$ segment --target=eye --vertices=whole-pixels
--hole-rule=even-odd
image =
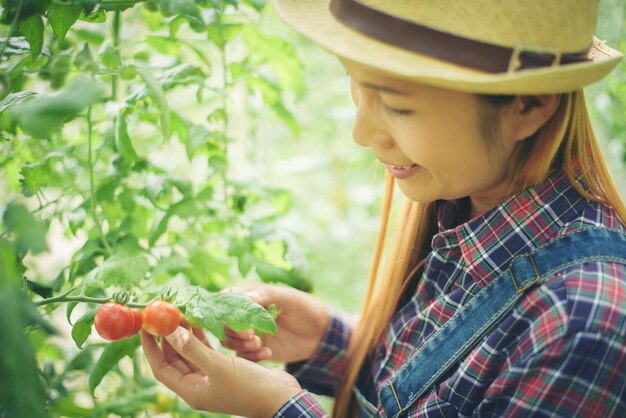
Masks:
[[[383,105],[385,110],[389,113],[395,116],[407,116],[411,115],[415,112],[414,111],[407,109],[400,109],[388,106],[389,105]]]

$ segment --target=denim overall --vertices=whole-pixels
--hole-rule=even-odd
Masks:
[[[484,288],[428,339],[382,387],[378,395],[384,411],[384,416],[396,418],[400,416],[432,387],[446,371],[469,353],[512,309],[528,289],[542,283],[560,271],[571,266],[588,262],[614,262],[626,264],[626,234],[621,231],[604,228],[590,227],[558,237],[528,253],[514,257],[509,268]],[[370,402],[355,388],[356,401],[359,405],[361,418],[371,418],[380,416],[375,405]]]

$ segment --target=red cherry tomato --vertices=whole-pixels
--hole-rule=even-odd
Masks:
[[[114,302],[108,302],[100,307],[96,313],[94,320],[94,324],[97,332],[103,338],[110,341],[115,341],[123,339],[131,335],[135,322],[135,315],[128,306]]]
[[[131,308],[131,312],[133,313],[134,319],[134,324],[130,332],[129,336],[132,336],[136,334],[141,330],[143,323],[143,314],[141,310],[137,308]]]
[[[148,304],[144,310],[143,317],[143,329],[150,334],[157,336],[166,336],[174,332],[180,324],[182,317],[178,308],[172,303],[161,300],[154,300]]]

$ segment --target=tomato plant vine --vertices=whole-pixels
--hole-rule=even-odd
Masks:
[[[275,118],[297,135],[299,126],[284,100],[301,92],[301,65],[288,43],[263,33],[258,22],[265,18],[264,0],[1,0],[0,37],[0,273],[0,346],[9,347],[0,358],[0,416],[149,416],[154,411],[202,415],[167,397],[155,383],[144,378],[136,353],[139,343],[135,336],[106,344],[92,332],[97,309],[124,294],[124,305],[143,309],[167,288],[178,289],[174,302],[187,320],[221,339],[225,323],[235,329],[255,328],[258,332],[276,332],[272,314],[240,294],[220,293],[220,289],[247,278],[283,283],[309,291],[306,268],[288,232],[278,225],[291,206],[290,193],[241,176],[242,157],[230,150],[250,138],[267,118]],[[63,343],[66,327],[75,347]],[[133,383],[131,390],[121,388],[128,376]],[[58,260],[51,268],[46,257]]]

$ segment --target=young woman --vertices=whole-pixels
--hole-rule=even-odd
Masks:
[[[334,311],[308,295],[284,287],[252,286],[241,289],[262,305],[281,305],[277,336],[259,338],[251,332],[229,333],[224,345],[236,351],[239,357],[218,354],[182,327],[159,346],[153,338],[142,334],[144,349],[156,377],[198,409],[257,417],[319,417],[328,416],[308,391],[335,396],[334,417],[568,416],[626,416],[626,210],[609,176],[587,114],[582,88],[606,75],[621,60],[621,54],[593,37],[599,2],[590,0],[471,1],[277,0],[273,3],[281,16],[296,29],[339,56],[350,76],[352,96],[357,109],[353,135],[357,144],[371,148],[389,173],[381,228],[362,314],[356,319]],[[394,185],[408,198],[396,225],[384,268],[380,267]],[[267,359],[288,362],[287,371],[264,367],[255,362]]]

